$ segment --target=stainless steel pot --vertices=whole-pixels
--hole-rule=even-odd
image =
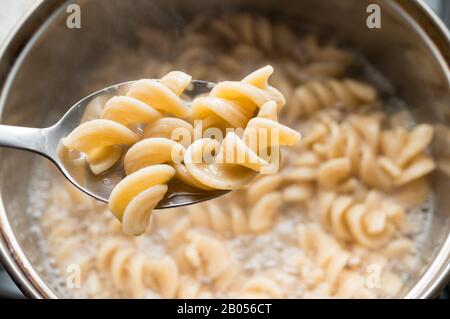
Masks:
[[[292,18],[319,26],[322,30],[329,30],[349,45],[362,52],[394,85],[399,94],[411,108],[411,112],[422,122],[441,123],[448,126],[450,119],[450,75],[448,67],[450,56],[450,37],[448,31],[436,16],[420,0],[307,0],[294,2],[287,0],[241,0],[153,1],[135,0],[131,6],[129,2],[113,0],[79,1],[82,17],[82,29],[68,29],[66,25],[66,4],[56,0],[40,1],[25,17],[0,52],[0,110],[3,123],[28,126],[44,126],[52,121],[47,114],[61,114],[80,97],[87,94],[81,88],[92,87],[91,79],[97,62],[106,52],[114,52],[116,45],[132,45],[135,26],[155,23],[169,29],[183,28],[186,18],[196,13],[207,15],[212,12],[236,11],[245,8],[273,15]],[[58,288],[58,280],[42,266],[48,257],[39,245],[35,229],[36,219],[26,211],[34,188],[29,186],[30,167],[36,156],[11,150],[0,150],[0,251],[4,264],[26,296],[38,298],[54,298],[64,296]],[[418,272],[404,292],[406,298],[430,298],[447,282],[450,271],[450,178],[437,171],[433,176],[435,207],[431,224],[420,252],[427,265]],[[381,5],[382,29],[366,28],[367,7],[370,2]],[[450,148],[445,139],[433,152],[437,156]],[[127,79],[119,68],[111,83],[121,82]]]

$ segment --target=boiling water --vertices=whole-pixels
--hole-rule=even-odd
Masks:
[[[38,237],[41,251],[47,257],[39,269],[57,292],[66,296],[84,296],[85,290],[67,290],[65,270],[56,256],[56,250],[68,243],[72,236],[78,238],[83,245],[72,257],[76,259],[88,254],[95,259],[97,246],[112,236],[116,236],[108,226],[112,218],[101,205],[97,206],[87,199],[85,203],[59,203],[60,211],[48,206],[48,201],[53,199],[51,191],[57,188],[64,188],[56,169],[50,168],[51,164],[39,159],[35,161],[28,191],[30,202],[27,212],[36,225],[29,230]],[[232,250],[237,259],[243,266],[243,271],[247,274],[273,269],[280,269],[279,273],[275,275],[277,281],[283,284],[283,288],[290,292],[289,297],[303,297],[308,285],[294,278],[299,269],[285,261],[291,256],[302,253],[295,243],[294,233],[297,224],[309,222],[305,207],[294,207],[285,204],[282,209],[284,212],[272,230],[259,236],[247,235],[227,238],[227,244]],[[395,96],[393,88],[383,76],[363,58],[355,54],[355,59],[349,74],[357,78],[366,79],[377,87],[384,102],[384,112],[403,122],[404,126],[410,128],[415,125],[414,119],[403,102]],[[422,247],[430,232],[434,208],[434,196],[432,192],[423,204],[407,213],[408,220],[417,226],[410,234],[416,245],[416,252],[422,251]],[[161,256],[165,254],[164,244],[170,238],[167,229],[155,227],[150,236],[143,236],[138,239],[123,238],[124,242],[133,242],[139,251],[148,256]],[[72,212],[78,224],[74,226],[74,233],[61,238],[55,243],[49,243],[48,236],[58,224],[71,216]],[[417,252],[415,257],[413,269],[405,269],[394,260],[390,260],[391,267],[397,270],[405,282],[416,277],[425,263]],[[99,72],[104,79],[109,79],[108,72],[113,72],[110,65],[104,65],[106,72]],[[109,279],[106,274],[99,274],[100,281],[106,283]],[[169,214],[165,211],[159,211],[155,219],[163,219],[162,214]],[[140,73],[133,74],[130,70],[131,78],[141,77]],[[215,297],[227,297],[227,295],[218,293]],[[126,296],[117,292],[112,296]],[[156,297],[150,292],[146,297]],[[61,201],[71,198],[62,196]],[[113,288],[105,284],[106,290]],[[59,214],[62,221],[57,221]],[[99,210],[94,213],[92,209]]]

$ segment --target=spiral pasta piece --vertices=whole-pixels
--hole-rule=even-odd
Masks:
[[[142,140],[131,147],[126,154],[124,160],[124,168],[127,176],[118,183],[111,193],[109,206],[112,213],[122,222],[124,232],[128,234],[138,235],[143,233],[149,224],[152,211],[156,205],[160,202],[168,190],[167,184],[175,174],[175,169],[169,165],[182,160],[184,152],[184,147],[180,144],[170,139],[154,137]]]
[[[153,209],[164,196],[168,189],[167,184],[170,179],[174,176],[175,171],[171,166],[164,164],[149,166],[141,169],[127,176],[119,182],[113,190],[110,196],[109,206],[112,213],[122,222],[124,232],[128,234],[138,235],[143,233],[149,224],[150,216]]]
[[[351,196],[337,196],[332,193],[325,193],[319,198],[320,203],[322,220],[324,224],[328,226],[337,237],[345,241],[354,240],[365,247],[377,249],[383,246],[391,239],[400,222],[405,216],[404,210],[399,206],[386,199],[383,200],[379,193],[371,191],[363,202],[356,202]]]
[[[93,173],[98,174],[109,168],[116,163],[122,151],[115,146],[127,145],[131,145],[138,141],[139,137],[132,131],[128,128],[111,120],[98,119],[83,123],[79,126],[66,137],[63,142],[66,147],[80,152],[86,154],[87,160]]]
[[[282,94],[277,90],[268,84],[268,80],[273,72],[273,68],[269,65],[256,71],[249,75],[241,81],[225,81],[218,84],[212,89],[208,96],[196,98],[192,103],[192,118],[195,120],[205,120],[209,126],[221,128],[244,128],[255,113],[257,109],[263,106],[266,102],[275,101],[279,109],[285,104],[285,100]]]
[[[260,133],[264,131],[267,137],[264,146],[266,148],[275,145],[289,145],[298,141],[299,137],[298,133],[277,123],[277,111],[284,103],[284,99],[280,93],[268,85],[268,79],[274,70],[269,66],[252,73],[240,82],[221,82],[213,89],[208,97],[195,99],[193,103],[193,117],[203,119],[219,118],[220,123],[215,125],[219,127],[226,125],[234,125],[234,127],[243,127],[247,124],[242,141],[235,133],[228,133],[221,147],[216,140],[204,139],[195,142],[186,150],[185,161],[186,169],[196,180],[210,188],[229,189],[234,189],[246,184],[256,175],[251,170],[258,171],[267,163],[257,155],[262,152],[256,148],[261,144]],[[213,149],[219,151],[213,164],[197,163],[203,159],[204,149]],[[258,117],[250,120],[251,114],[259,107]],[[267,139],[273,131],[279,134],[276,139]],[[254,142],[252,148],[247,144],[252,136]],[[239,164],[246,167],[230,167],[230,164]],[[220,170],[221,177],[216,175]],[[240,119],[237,123],[235,119]]]
[[[183,249],[184,257],[190,265],[196,272],[199,277],[215,283],[215,285],[225,286],[236,273],[235,265],[231,259],[230,252],[223,242],[215,237],[199,231],[195,231],[191,230],[186,234],[187,244]]]
[[[301,224],[297,226],[299,245],[308,255],[310,255],[320,268],[324,270],[326,282],[332,294],[338,284],[339,278],[347,263],[350,255],[344,251],[334,239],[322,231],[318,225],[308,224]]]
[[[231,235],[242,235],[249,232],[248,217],[240,206],[232,203],[224,208],[216,203],[212,202],[198,205],[193,205],[188,207],[188,217],[190,221],[190,226],[195,227],[200,227],[213,230],[219,234],[229,237]]]
[[[171,139],[164,137],[150,137],[140,141],[132,146],[127,152],[124,158],[124,170],[127,175],[113,190],[110,197],[110,209],[119,220],[122,221],[125,233],[138,235],[145,231],[149,223],[152,211],[168,190],[167,184],[175,174],[175,169],[171,166],[181,165],[185,149],[181,144]],[[162,136],[167,136],[167,132],[164,128],[160,131]],[[183,129],[187,127],[192,130],[192,126],[184,126]],[[174,132],[171,126],[170,132]],[[169,127],[173,122],[171,121]]]
[[[323,80],[314,80],[298,87],[293,94],[291,103],[293,104],[288,110],[292,113],[288,115],[294,117],[309,115],[321,109],[336,107],[340,105],[351,108],[376,101],[377,95],[376,90],[368,84],[356,80],[350,79],[339,80],[333,79],[325,79]]]
[[[276,191],[281,185],[283,181],[283,177],[277,174],[272,175],[262,176],[256,179],[252,184],[247,187],[246,192],[246,197],[248,204],[252,205],[262,198],[266,194]]]
[[[124,165],[125,173],[129,175],[143,168],[157,164],[172,163],[172,162],[179,163],[182,161],[184,153],[184,147],[180,144],[170,139],[153,137],[142,140],[131,147],[126,154],[124,160]]]
[[[249,225],[251,230],[255,232],[262,232],[268,230],[274,223],[278,209],[282,201],[282,198],[280,194],[276,192],[272,192],[264,196],[258,201],[255,204],[251,209],[249,215]]]
[[[187,170],[191,176],[202,184],[215,189],[236,189],[249,183],[258,172],[266,169],[272,173],[278,169],[279,159],[279,146],[295,144],[301,138],[299,133],[278,123],[276,113],[277,106],[274,101],[270,101],[261,106],[257,116],[249,121],[243,133],[243,139],[231,131],[227,134],[222,144],[215,140],[204,138],[193,143],[186,151],[184,161]],[[211,149],[217,153],[205,160],[205,155],[211,154]]]
[[[341,298],[362,298],[363,296],[358,293],[365,294],[364,299],[373,294],[366,287],[365,281],[357,280],[349,287],[348,274],[353,272],[349,271],[350,258],[350,254],[341,247],[335,239],[324,232],[318,225],[310,224],[301,224],[297,226],[299,238],[299,244],[306,253],[313,258],[314,263],[318,269],[322,270],[323,278],[329,294]]]
[[[118,240],[110,239],[100,247],[97,258],[97,266],[99,270],[110,273],[112,277],[112,284],[118,289],[129,292],[136,298],[142,298],[147,288],[153,289],[166,298],[173,298],[177,291],[179,276],[177,266],[171,257],[167,256],[157,260],[143,255],[137,252],[132,247],[128,247]]]
[[[270,22],[266,18],[260,17],[256,18],[245,14],[241,14],[231,21],[216,20],[211,24],[214,31],[227,40],[231,42],[243,42],[257,47],[267,51],[272,51],[275,47],[277,37],[274,36],[274,31]],[[286,49],[286,44],[282,47]]]
[[[192,143],[194,132],[193,126],[188,122],[182,119],[171,117],[164,117],[154,122],[150,125],[144,130],[144,138],[161,137],[173,140],[181,144],[186,148]]]

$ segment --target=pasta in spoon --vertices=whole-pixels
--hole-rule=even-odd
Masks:
[[[191,109],[182,98],[182,94],[191,81],[191,76],[179,71],[170,72],[159,81],[141,80],[135,82],[124,96],[116,96],[107,101],[100,119],[94,119],[79,125],[63,142],[66,147],[86,154],[86,160],[94,173],[99,174],[108,169],[118,161],[125,146],[124,167],[126,176],[116,185],[111,194],[109,204],[111,211],[122,223],[126,233],[136,235],[142,234],[148,226],[152,211],[170,190],[168,185],[171,180],[176,179],[191,186],[209,190],[233,190],[245,186],[259,173],[275,173],[278,168],[280,146],[296,144],[300,139],[300,133],[279,123],[277,114],[285,102],[283,95],[268,83],[273,70],[272,66],[266,66],[250,74],[241,81],[227,81],[217,84],[207,96],[194,98]],[[210,130],[215,130],[214,138],[204,137]],[[195,140],[195,132],[201,133],[201,138]],[[185,137],[182,144],[180,135]],[[143,133],[135,127],[143,128]],[[186,145],[186,136],[189,141]]]

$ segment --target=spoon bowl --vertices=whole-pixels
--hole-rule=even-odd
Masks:
[[[34,152],[46,157],[52,161],[69,181],[85,193],[103,202],[108,202],[110,194],[117,183],[125,177],[122,161],[120,161],[110,169],[103,173],[98,175],[93,174],[87,165],[74,165],[73,160],[74,154],[63,146],[61,141],[83,122],[88,106],[97,101],[104,101],[116,95],[124,95],[129,87],[134,81],[117,84],[100,90],[84,98],[71,107],[57,123],[47,128],[31,128],[0,125],[0,146],[19,149]],[[157,209],[170,208],[188,205],[208,200],[230,192],[225,190],[207,191],[196,189],[184,184],[176,183],[170,183],[169,190],[166,195],[155,208]],[[215,83],[203,81],[192,81],[183,94],[189,99],[208,92],[214,87]]]

